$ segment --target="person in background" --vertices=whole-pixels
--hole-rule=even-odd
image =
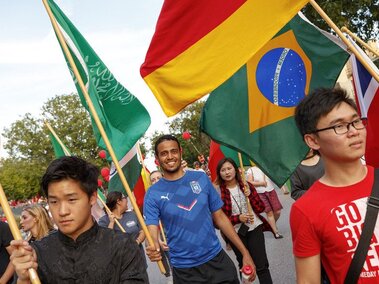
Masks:
[[[150,174],[150,181],[152,185],[159,181],[162,177],[162,173],[158,170],[154,170],[156,171],[152,171]]]
[[[106,204],[111,212],[107,212],[104,208],[104,212],[108,213],[101,217],[98,222],[99,226],[106,227],[114,230],[120,232],[122,232],[120,227],[115,223],[116,218],[125,231],[125,234],[130,236],[138,245],[140,249],[142,256],[145,257],[144,250],[142,244],[145,239],[145,234],[140,225],[137,218],[136,214],[132,211],[128,211],[128,199],[121,192],[113,191],[108,193],[106,200]],[[145,268],[147,268],[147,264],[145,259]]]
[[[256,266],[256,273],[261,284],[271,284],[272,280],[269,268],[269,264],[266,252],[264,235],[262,231],[273,231],[268,223],[259,213],[263,212],[265,207],[254,187],[248,182],[247,196],[252,209],[251,215],[249,214],[247,202],[244,189],[244,182],[237,166],[233,159],[229,158],[224,158],[217,164],[217,177],[216,184],[220,185],[221,197],[224,204],[222,209],[233,225],[241,240],[250,253]],[[232,248],[236,256],[240,270],[242,267],[242,256],[238,249],[231,243]]]
[[[291,197],[295,200],[299,199],[313,184],[316,181],[321,178],[324,174],[324,165],[322,160],[318,154],[314,151],[311,148],[306,157],[298,166],[290,178],[291,186]]]
[[[201,171],[205,173],[205,172],[201,167],[201,166],[200,162],[196,161],[193,163],[193,170],[197,171]]]
[[[268,222],[270,225],[274,233],[274,237],[277,239],[283,238],[283,235],[280,234],[278,229],[276,223],[280,216],[282,205],[279,200],[278,196],[275,190],[275,187],[271,180],[257,167],[253,166],[253,167],[249,168],[247,172],[247,181],[253,185],[258,193],[265,206],[265,210],[267,217]]]
[[[41,239],[46,236],[53,231],[54,231],[54,227],[52,221],[49,216],[47,210],[40,205],[37,204],[33,205],[28,205],[24,207],[21,213],[20,225],[23,231],[30,233],[26,240],[30,243]]]

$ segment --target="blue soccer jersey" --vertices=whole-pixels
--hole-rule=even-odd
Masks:
[[[212,218],[212,213],[220,209],[223,205],[222,200],[205,173],[197,171],[187,171],[184,176],[177,180],[173,181],[162,179],[151,187],[146,194],[144,202],[144,213],[146,221],[146,225],[158,225],[160,218],[164,226],[168,242],[171,263],[174,267],[181,268],[188,268],[200,265],[214,258],[222,249],[214,228]]]

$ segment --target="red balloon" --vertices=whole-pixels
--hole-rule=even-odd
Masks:
[[[184,133],[183,131],[182,138],[185,140],[189,140],[191,138],[191,134],[187,131],[185,131]]]
[[[102,187],[103,183],[102,180],[98,179],[98,187]]]
[[[107,167],[103,167],[101,170],[101,174],[104,179],[105,179],[106,176],[109,176],[110,172],[110,169]]]
[[[110,178],[110,176],[108,175],[104,177],[104,180],[107,182],[109,182]]]
[[[105,159],[106,157],[106,151],[105,150],[101,150],[101,152],[100,150],[98,154],[101,159]]]

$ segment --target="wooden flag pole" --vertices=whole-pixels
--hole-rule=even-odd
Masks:
[[[379,55],[378,51],[375,50],[365,42],[361,39],[355,34],[351,32],[348,28],[344,26],[344,27],[341,28],[341,31],[346,33],[350,35],[351,37],[357,41],[368,50],[372,53],[379,57]]]
[[[356,49],[348,40],[343,34],[342,32],[334,23],[329,17],[315,1],[316,0],[309,0],[309,2],[313,7],[326,22],[338,35],[345,44],[349,49],[356,57],[376,81],[379,82],[379,74],[376,73],[361,55]]]
[[[76,66],[60,29],[46,0],[42,0],[60,44],[67,59],[85,99],[91,114],[95,122],[102,137],[117,171],[119,175],[121,181],[130,199],[132,205],[143,230],[150,246],[155,247],[154,242],[136,202],[135,198],[123,173],[121,167],[115,154],[113,148],[98,116],[82,79]],[[162,261],[158,261],[157,263],[162,274],[167,273],[163,265]]]
[[[0,203],[4,213],[6,217],[12,234],[14,239],[17,240],[23,240],[15,219],[13,214],[11,210],[7,199],[1,184],[0,185]],[[31,268],[28,271],[29,277],[32,284],[41,284],[40,280],[35,269]]]
[[[137,142],[137,148],[138,154],[140,157],[141,158],[141,162],[145,176],[146,177],[151,176],[147,174],[149,173],[148,172],[146,166],[145,166],[143,157],[140,146],[139,142]],[[162,225],[161,221],[159,221],[159,225],[162,237],[166,245],[167,243],[167,241],[163,226]],[[148,185],[151,186],[151,184],[150,177],[147,181]],[[147,191],[147,188],[145,188],[145,191]]]
[[[45,121],[45,124],[56,139],[60,145],[64,150],[66,156],[71,156],[70,152],[69,151],[65,146],[53,129],[47,121]],[[102,199],[98,196],[98,198],[106,209],[108,213],[112,213],[108,207]],[[125,229],[122,226],[117,219],[115,219],[115,223],[117,224],[121,231],[125,233]]]
[[[241,170],[241,175],[243,182],[244,189],[243,187],[244,194],[245,193],[247,189],[246,186],[246,181],[245,176],[243,163],[242,158],[242,156],[240,152],[238,152],[238,156]],[[245,196],[246,200],[247,208],[248,206],[248,211],[249,215],[252,215],[252,209],[248,196]]]

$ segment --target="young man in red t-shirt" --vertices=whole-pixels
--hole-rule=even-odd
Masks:
[[[365,151],[367,119],[359,117],[355,103],[340,89],[319,89],[308,96],[297,106],[295,117],[297,125],[307,145],[312,149],[319,152],[324,163],[326,173],[292,206],[290,220],[298,283],[320,283],[321,262],[332,284],[333,283],[343,283],[352,258],[356,249],[361,233],[367,206],[367,197],[371,194],[374,178],[373,168],[362,164],[361,159]],[[358,283],[379,283],[379,227],[377,223],[368,253]]]

